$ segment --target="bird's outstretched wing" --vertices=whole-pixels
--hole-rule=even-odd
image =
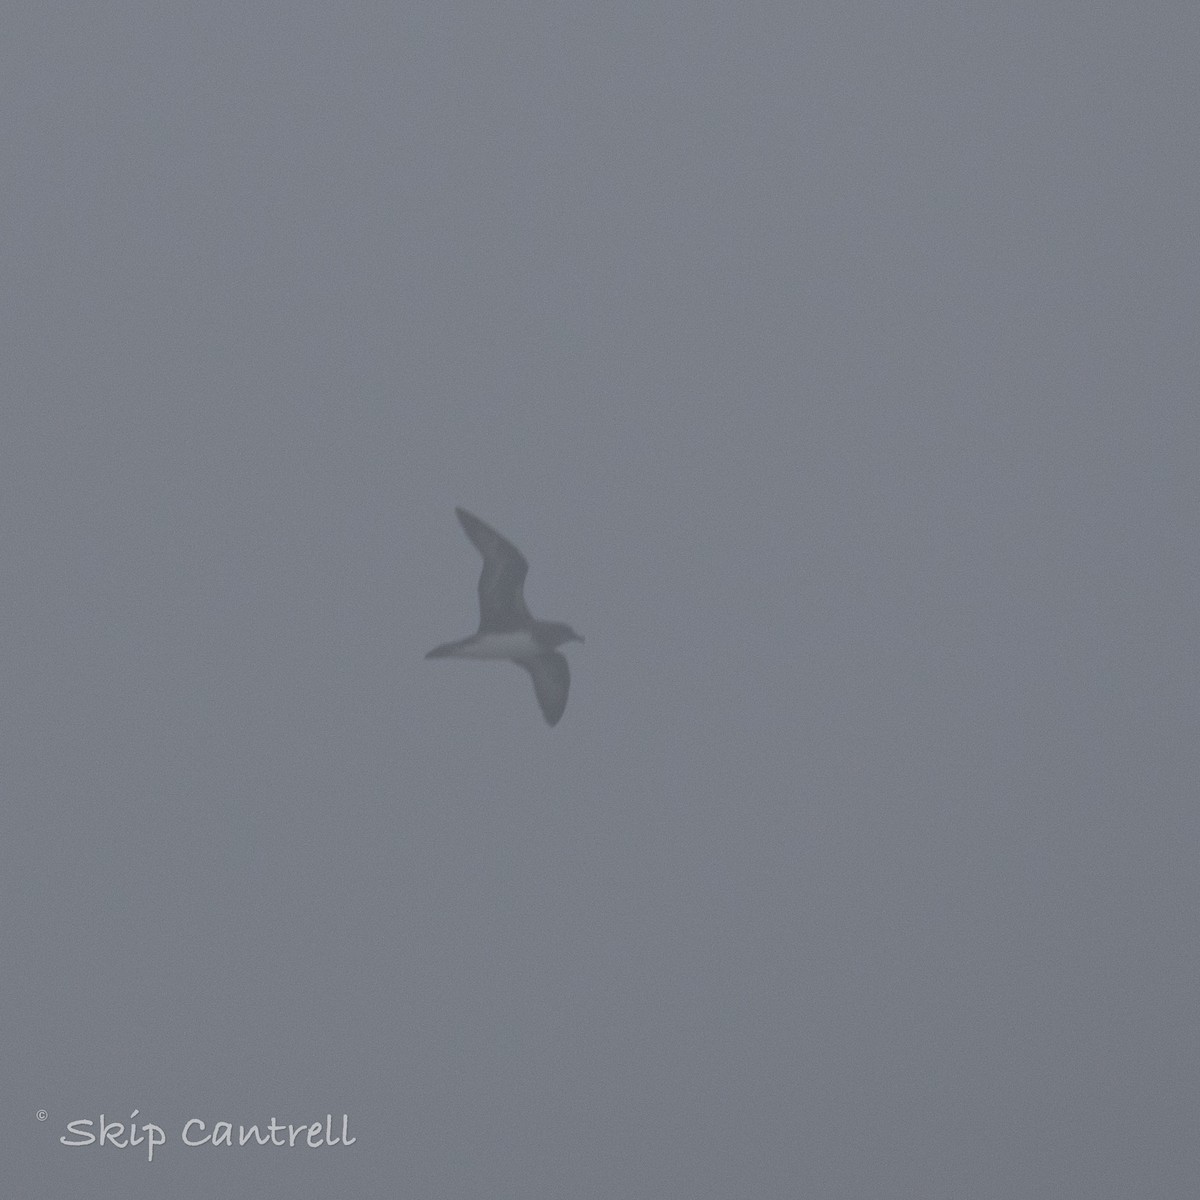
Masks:
[[[564,655],[554,650],[519,662],[531,675],[537,700],[548,725],[555,726],[562,716],[566,706],[570,682],[568,663]]]
[[[480,612],[479,632],[506,632],[523,627],[531,620],[523,598],[523,585],[529,565],[519,550],[482,520],[461,508],[456,508],[456,513],[467,535],[483,557],[484,563],[478,585]]]

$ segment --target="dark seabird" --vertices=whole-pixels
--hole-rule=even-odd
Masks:
[[[487,524],[462,508],[455,509],[466,534],[485,559],[478,585],[480,620],[478,632],[461,640],[440,645],[427,654],[426,658],[455,657],[511,660],[531,674],[536,696],[547,723],[553,727],[563,715],[567,701],[570,679],[567,659],[555,648],[567,642],[585,640],[566,623],[535,620],[530,614],[523,599],[523,585],[529,565],[519,550]]]

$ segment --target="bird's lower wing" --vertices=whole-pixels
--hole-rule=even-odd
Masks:
[[[570,682],[568,662],[561,653],[552,651],[519,663],[531,674],[537,700],[548,725],[555,726],[562,716],[566,706]]]

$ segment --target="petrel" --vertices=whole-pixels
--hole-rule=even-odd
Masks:
[[[536,697],[548,726],[554,726],[565,712],[570,682],[568,661],[556,648],[569,641],[585,641],[566,623],[536,620],[530,615],[523,597],[523,585],[529,565],[519,550],[485,522],[461,508],[454,510],[468,537],[484,558],[478,586],[480,621],[478,632],[461,640],[442,644],[429,652],[425,658],[456,657],[511,660],[531,674]]]

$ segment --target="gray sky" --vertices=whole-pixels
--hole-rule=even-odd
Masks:
[[[443,4],[124,3],[15,5],[0,44],[3,180],[0,653],[3,663],[3,1134],[8,1193],[26,1200],[332,1196],[467,1200],[825,1198],[1145,1200],[1200,1194],[1197,635],[1200,15],[1180,3]],[[474,629],[478,557],[452,516],[459,503],[495,525],[530,558],[529,607],[580,629],[567,715],[548,731],[524,675],[507,665],[424,662],[428,648]],[[346,1112],[354,1147],[185,1148],[184,1121],[303,1122]],[[169,1137],[157,1152],[60,1145],[68,1122],[137,1110]]]

